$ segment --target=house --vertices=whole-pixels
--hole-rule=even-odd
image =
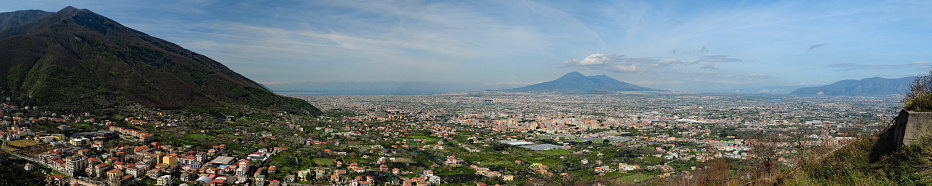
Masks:
[[[223,186],[227,184],[225,183],[228,177],[221,176],[219,177],[217,177],[214,179],[209,183],[207,184],[210,186]]]
[[[112,180],[113,180],[117,179],[122,178],[123,174],[119,169],[112,169],[106,173],[107,177],[108,178]]]
[[[117,180],[115,180],[111,183],[115,183],[112,185],[134,185],[135,183],[135,179],[130,175],[125,175],[117,181],[120,184],[115,184]]]
[[[170,175],[163,175],[165,176],[161,176],[157,179],[156,180],[156,185],[165,186],[169,186],[172,184],[172,180]]]
[[[178,158],[176,154],[169,154],[171,155],[164,156],[162,159],[162,164],[173,165],[178,165]]]
[[[318,167],[315,171],[316,172],[315,175],[316,177],[314,178],[319,179],[324,178],[324,173],[325,175],[326,171]]]
[[[146,172],[146,176],[150,177],[148,178],[156,179],[163,174],[159,168],[154,168],[152,169],[151,169]]]
[[[264,154],[266,153],[258,152],[254,152],[247,156],[247,159],[254,161],[266,161],[268,157]]]
[[[194,174],[191,172],[184,172],[179,176],[179,180],[187,182],[190,182]]]
[[[358,186],[371,186],[372,184],[372,182],[370,181],[359,181],[358,184]]]
[[[640,166],[638,165],[631,165],[623,163],[619,163],[619,170],[628,171],[630,171],[640,169]]]
[[[132,164],[129,164],[133,166],[129,166],[125,169],[125,173],[128,175],[131,175],[135,177],[139,177],[142,176],[145,169],[139,169],[138,166],[136,166]]]

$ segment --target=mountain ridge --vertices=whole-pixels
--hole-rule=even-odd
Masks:
[[[880,77],[866,78],[858,80],[843,80],[827,85],[816,87],[805,87],[797,89],[791,92],[790,95],[814,95],[837,96],[868,96],[891,95],[904,93],[908,87],[906,86],[911,83],[915,76],[890,79]]]
[[[599,75],[587,76],[575,71],[566,74],[557,79],[550,81],[522,87],[510,89],[506,89],[505,91],[552,91],[568,93],[600,93],[618,91],[656,91],[658,90],[639,86],[614,79],[605,75]]]
[[[231,70],[221,63],[172,43],[124,26],[108,18],[86,9],[79,9],[69,6],[57,12],[51,12],[41,17],[18,15],[23,13],[41,14],[34,11],[16,11],[0,17],[0,21],[19,16],[25,18],[4,26],[0,32],[0,88],[13,97],[43,104],[55,104],[61,102],[81,102],[90,99],[113,99],[124,98],[129,101],[157,108],[176,109],[191,107],[208,107],[213,108],[246,107],[262,110],[272,107],[296,113],[320,113],[317,108],[302,100],[276,95],[261,85]]]

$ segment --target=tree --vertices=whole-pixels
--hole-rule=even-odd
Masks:
[[[905,97],[902,101],[904,104],[904,109],[912,111],[928,112],[932,111],[932,70],[930,70],[929,75],[923,75],[917,76],[913,83],[909,85],[909,90],[905,93]]]

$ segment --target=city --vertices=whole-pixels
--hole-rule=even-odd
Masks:
[[[470,92],[426,95],[326,96],[298,96],[326,111],[324,116],[310,118],[281,113],[277,115],[206,115],[129,106],[124,109],[136,112],[109,115],[61,113],[42,109],[38,106],[17,106],[4,104],[2,137],[11,155],[33,161],[21,168],[34,171],[38,165],[58,174],[50,183],[63,182],[69,177],[71,183],[123,185],[130,183],[227,185],[231,184],[270,185],[320,184],[341,185],[423,185],[475,183],[509,185],[589,181],[610,178],[618,184],[629,184],[668,177],[687,176],[703,162],[719,159],[754,160],[763,156],[774,156],[781,166],[793,167],[798,158],[815,149],[832,150],[858,137],[874,133],[896,115],[897,97],[814,97],[656,92],[621,92],[617,94],[569,95],[554,93]],[[768,154],[752,150],[761,144],[776,147]]]

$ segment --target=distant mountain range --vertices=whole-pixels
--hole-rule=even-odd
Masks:
[[[656,91],[656,89],[648,88],[616,80],[610,77],[604,75],[586,76],[578,72],[571,72],[555,80],[536,84],[523,87],[504,90],[507,91],[517,91],[540,92],[552,92],[575,93],[604,93],[618,91]]]
[[[760,94],[787,94],[797,89],[802,88],[807,86],[799,85],[794,85],[792,86],[765,86],[754,88],[744,88],[736,89],[729,91],[725,91],[723,92],[733,93],[737,93]]]
[[[789,94],[792,95],[815,95],[838,96],[875,96],[884,95],[903,94],[908,88],[908,86],[916,77],[906,77],[895,79],[889,79],[878,77],[873,78],[867,78],[859,80],[844,80],[828,85],[816,87],[806,87],[797,89]]]
[[[303,100],[276,95],[259,84],[231,70],[222,64],[207,57],[193,52],[175,44],[124,26],[108,18],[85,9],[78,9],[70,6],[57,12],[47,12],[32,10],[0,13],[0,90],[4,95],[41,105],[74,105],[97,106],[123,100],[160,108],[174,109],[183,108],[235,108],[239,110],[250,108],[262,110],[282,110],[294,113],[320,113],[318,109]]]

